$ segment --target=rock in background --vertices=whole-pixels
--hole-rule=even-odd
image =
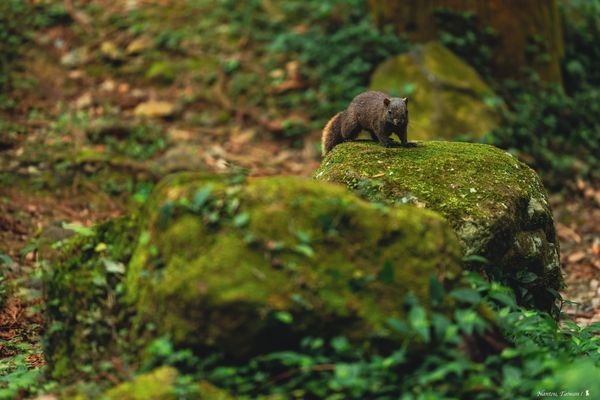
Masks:
[[[433,141],[419,143],[415,148],[385,148],[371,142],[348,142],[337,146],[328,154],[315,174],[316,180],[343,183],[369,200],[397,204],[408,203],[438,211],[446,217],[458,235],[465,255],[478,255],[486,257],[492,265],[499,268],[516,281],[518,290],[527,290],[538,307],[547,309],[552,305],[554,297],[552,290],[558,290],[562,284],[559,259],[559,247],[545,189],[536,173],[530,168],[507,153],[490,145]]]
[[[370,89],[379,90],[396,95],[409,97],[409,138],[418,139],[455,138],[459,135],[467,135],[474,138],[479,138],[496,126],[499,119],[498,113],[485,99],[494,97],[494,93],[481,78],[475,70],[445,47],[436,42],[416,47],[411,52],[395,57],[379,65],[371,78]]]

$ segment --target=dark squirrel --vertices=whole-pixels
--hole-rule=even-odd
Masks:
[[[395,132],[399,138],[402,146],[407,147],[416,145],[407,141],[408,109],[408,98],[392,98],[382,92],[374,91],[367,91],[355,97],[346,110],[338,113],[328,121],[322,133],[322,145],[323,155],[332,150],[334,146],[345,141],[354,140],[362,130],[369,132],[372,138],[377,141],[383,146],[390,147],[397,145],[397,142],[393,141],[390,136]]]

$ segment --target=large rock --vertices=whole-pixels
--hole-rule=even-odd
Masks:
[[[85,231],[63,244],[44,277],[48,300],[45,356],[50,374],[61,382],[84,378],[104,360],[119,357],[126,363],[135,363],[147,343],[159,336],[169,335],[178,347],[225,352],[235,356],[283,348],[306,336],[346,335],[357,340],[372,338],[385,331],[387,317],[402,317],[405,297],[411,292],[427,306],[430,275],[438,277],[450,288],[460,273],[460,247],[455,235],[443,217],[430,210],[397,209],[372,205],[356,196],[342,186],[289,177],[251,179],[184,173],[168,177],[159,184],[141,215],[116,219]]]
[[[385,331],[387,317],[403,315],[402,303],[407,293],[412,293],[427,304],[429,276],[455,277],[460,269],[459,246],[451,229],[437,212],[409,208],[391,209],[374,206],[360,199],[342,187],[293,177],[280,177],[251,179],[245,184],[232,182],[230,178],[181,175],[163,181],[151,198],[144,230],[127,272],[127,287],[130,299],[143,321],[154,324],[157,331],[152,335],[169,335],[177,345],[201,350],[213,348],[235,356],[242,356],[286,347],[304,336],[327,336],[344,333],[358,341]]]
[[[540,179],[533,170],[507,153],[490,145],[431,141],[419,143],[415,148],[384,148],[372,142],[348,142],[337,146],[328,154],[315,174],[315,178],[322,181],[343,183],[368,199],[396,204],[409,203],[435,210],[444,215],[456,231],[466,255],[478,255],[486,257],[491,263],[516,280],[519,287],[528,290],[538,307],[549,308],[554,297],[547,289],[558,289],[562,283],[559,265],[558,243],[546,193]]]
[[[454,138],[458,135],[466,135],[477,138],[481,137],[497,125],[499,118],[496,110],[486,102],[486,98],[493,96],[493,92],[483,81],[475,70],[445,47],[437,43],[431,43],[426,45],[416,47],[412,51],[390,59],[379,65],[371,78],[371,89],[409,97],[409,113],[410,117],[409,130],[409,139],[421,139]]]

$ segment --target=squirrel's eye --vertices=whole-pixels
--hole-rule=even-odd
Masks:
[[[391,109],[390,111],[389,109],[388,114],[390,114],[391,116],[392,112]]]

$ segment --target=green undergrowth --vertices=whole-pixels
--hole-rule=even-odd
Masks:
[[[354,399],[374,398],[381,399],[446,399],[457,398],[490,399],[530,398],[539,392],[562,391],[597,393],[600,389],[596,378],[600,372],[599,324],[582,329],[571,323],[559,324],[547,314],[519,308],[511,290],[496,283],[490,283],[473,272],[463,277],[466,287],[445,292],[434,278],[430,283],[431,299],[430,312],[414,298],[408,297],[405,303],[407,315],[404,319],[389,318],[388,322],[391,328],[402,332],[407,339],[397,348],[375,354],[351,344],[343,335],[330,339],[306,337],[299,349],[260,355],[241,363],[232,363],[217,354],[199,359],[189,351],[174,347],[168,337],[158,338],[147,347],[140,372],[150,371],[162,365],[175,366],[181,375],[188,377],[190,392],[205,380],[228,391],[235,398],[246,399],[267,396],[284,399],[299,398]],[[453,314],[438,313],[436,309],[449,301],[458,302]],[[427,343],[427,349],[414,353],[414,344]]]
[[[518,155],[539,172],[547,186],[552,189],[556,189],[565,187],[574,189],[575,177],[597,180],[600,176],[598,172],[600,148],[600,124],[597,117],[600,113],[600,90],[596,87],[590,87],[568,94],[560,87],[537,82],[527,85],[520,82],[512,82],[506,86],[511,94],[510,111],[504,111],[504,123],[492,131],[486,140],[490,143],[507,149]]]

